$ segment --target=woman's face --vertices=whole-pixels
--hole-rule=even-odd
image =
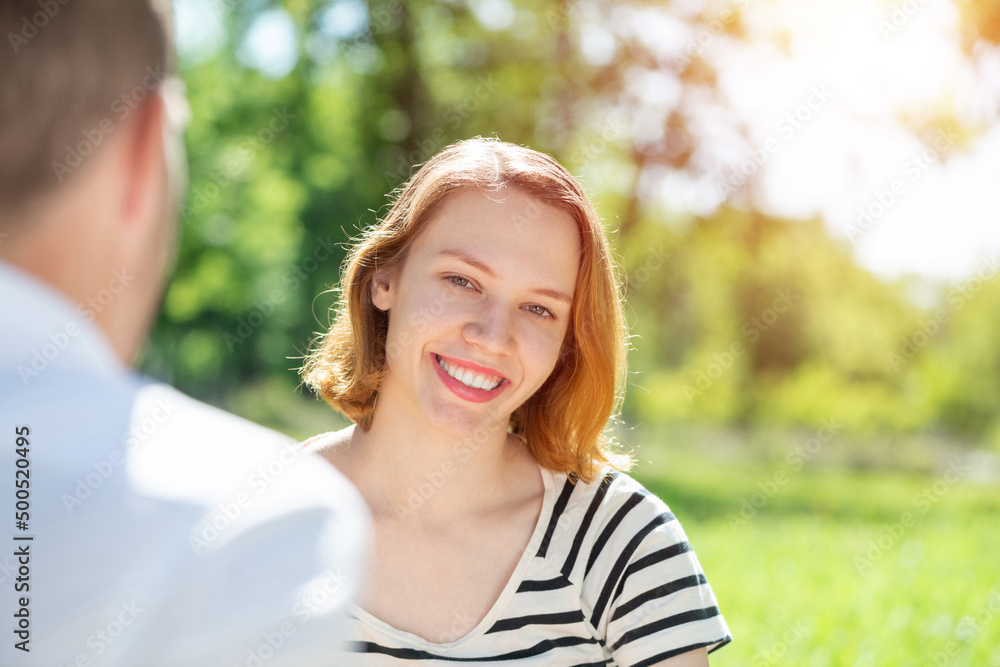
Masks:
[[[582,244],[572,216],[511,189],[500,195],[466,188],[448,196],[414,241],[400,270],[378,273],[371,289],[374,306],[389,311],[386,376],[380,389],[380,405],[388,401],[396,418],[425,420],[438,429],[466,435],[480,427],[505,429],[509,415],[543,385],[555,366],[568,327]]]

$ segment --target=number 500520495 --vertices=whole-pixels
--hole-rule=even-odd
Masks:
[[[15,443],[17,456],[15,474],[16,500],[16,509],[15,516],[16,526],[21,530],[28,530],[27,523],[30,517],[30,465],[29,454],[30,442],[28,437],[30,433],[30,427],[22,426],[15,429],[16,439]]]

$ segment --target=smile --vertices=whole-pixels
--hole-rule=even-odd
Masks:
[[[439,375],[448,387],[460,397],[476,402],[480,402],[492,399],[509,381],[505,378],[496,374],[480,372],[446,359],[432,352],[432,357]]]
[[[472,388],[490,390],[494,389],[502,382],[502,378],[496,375],[490,375],[476,372],[468,368],[450,363],[442,357],[435,355],[439,364],[451,377]]]

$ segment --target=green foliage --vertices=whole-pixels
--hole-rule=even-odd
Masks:
[[[917,371],[899,374],[887,360],[903,338],[911,334],[922,313],[907,302],[902,285],[884,284],[856,265],[847,248],[830,240],[819,221],[780,221],[735,209],[724,209],[712,218],[697,220],[689,231],[679,235],[662,226],[650,224],[636,231],[630,241],[637,248],[659,248],[671,257],[659,268],[650,271],[652,254],[639,253],[627,259],[633,280],[626,299],[635,315],[632,367],[636,369],[629,415],[636,421],[662,424],[688,421],[750,425],[813,426],[834,417],[853,433],[910,432],[935,425],[926,392],[907,387],[907,381],[925,382]]]
[[[690,218],[664,213],[643,184],[643,173],[656,169],[690,173],[699,142],[684,103],[669,112],[663,136],[631,136],[630,115],[649,110],[636,95],[635,77],[654,75],[675,81],[690,98],[716,99],[714,71],[696,52],[682,63],[664,63],[649,43],[619,35],[611,57],[603,61],[582,49],[581,25],[602,25],[600,11],[613,12],[621,30],[623,11],[655,12],[641,3],[586,7],[568,2],[515,3],[508,16],[484,15],[480,3],[376,0],[370,3],[368,25],[324,28],[324,12],[334,4],[299,1],[220,5],[225,33],[219,48],[181,59],[194,113],[187,135],[191,180],[177,269],[142,367],[193,394],[232,407],[255,405],[260,387],[296,386],[294,370],[316,332],[326,329],[347,241],[383,211],[393,190],[421,163],[454,140],[490,134],[552,153],[578,175],[599,205],[626,273],[627,305],[633,335],[625,418],[652,425],[717,424],[741,428],[814,428],[831,417],[856,437],[927,433],[1000,448],[1000,350],[993,335],[1000,324],[1000,280],[987,270],[982,281],[940,290],[939,307],[920,309],[908,301],[906,283],[887,284],[857,266],[847,245],[831,240],[821,220],[782,220],[726,204],[710,215]],[[263,11],[285,10],[298,31],[298,60],[290,73],[274,80],[244,64],[239,55],[247,32]],[[297,432],[294,392],[285,398],[268,389],[276,426]],[[708,9],[677,17],[702,27],[715,15]],[[741,23],[736,13],[719,39],[739,40]]]

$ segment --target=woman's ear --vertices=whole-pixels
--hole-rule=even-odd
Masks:
[[[387,311],[390,309],[394,284],[395,273],[389,266],[375,271],[370,284],[372,304],[381,311]]]

